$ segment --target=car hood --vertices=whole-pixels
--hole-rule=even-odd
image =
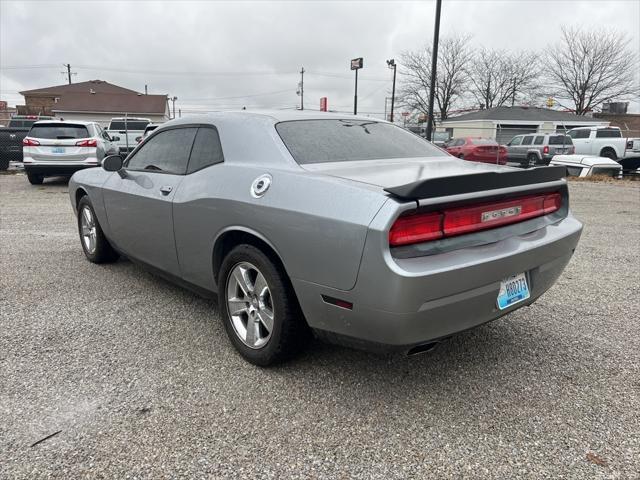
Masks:
[[[520,170],[510,167],[460,160],[451,156],[439,156],[427,158],[411,158],[319,163],[302,165],[305,170],[318,173],[365,183],[378,186],[382,188],[389,188],[410,183],[437,178],[488,172]]]
[[[586,166],[603,165],[610,165],[613,167],[621,167],[619,163],[606,157],[577,155],[557,155],[553,157],[550,163],[552,165],[570,165],[568,166],[579,164]]]

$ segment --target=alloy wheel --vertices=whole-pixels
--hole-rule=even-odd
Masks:
[[[264,346],[271,336],[274,326],[274,308],[270,290],[265,278],[258,268],[247,262],[237,263],[231,270],[227,280],[227,309],[235,333],[244,344],[253,349],[258,349]]]
[[[87,205],[82,209],[80,218],[81,232],[83,244],[86,250],[90,254],[94,254],[96,249],[97,240],[96,224],[93,213],[89,207]]]

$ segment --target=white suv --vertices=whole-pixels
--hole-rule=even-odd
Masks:
[[[116,142],[118,138],[112,138],[97,122],[67,121],[60,121],[51,120],[35,122],[23,140],[23,163],[25,171],[31,184],[42,184],[45,176],[55,176],[70,175],[83,168],[99,166],[104,157],[110,155],[118,153]]]

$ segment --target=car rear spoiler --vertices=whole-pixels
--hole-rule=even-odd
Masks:
[[[566,166],[547,166],[524,170],[475,173],[449,177],[442,177],[418,181],[394,187],[384,188],[385,191],[405,200],[432,198],[519,186],[556,181],[566,177]]]

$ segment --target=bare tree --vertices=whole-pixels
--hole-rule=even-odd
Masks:
[[[507,52],[482,48],[475,52],[470,72],[471,94],[483,109],[507,105],[513,105],[524,98],[531,99],[536,97],[539,88],[538,54],[531,52]]]
[[[561,99],[570,99],[574,106],[576,114],[583,115],[607,101],[614,100],[622,100],[640,94],[640,88],[634,77],[638,70],[638,53],[630,47],[630,39],[626,34],[612,31],[592,31],[575,28],[562,28],[562,40],[549,49],[545,64],[550,89],[548,93]]]
[[[441,39],[438,51],[438,65],[436,78],[435,97],[442,121],[446,119],[451,109],[465,92],[468,80],[468,69],[471,58],[471,50],[469,46],[470,36],[455,36]],[[429,46],[420,50],[401,53],[400,67],[401,79],[401,85],[398,96],[399,103],[406,105],[409,109],[416,110],[424,114],[428,113],[428,104],[431,68],[431,47]]]

